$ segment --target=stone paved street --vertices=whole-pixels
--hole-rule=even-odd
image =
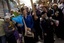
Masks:
[[[64,43],[64,40],[62,40],[56,39],[55,43]],[[40,43],[44,43],[42,42],[37,42]]]
[[[57,43],[64,43],[64,40],[60,40],[58,39],[54,42]]]

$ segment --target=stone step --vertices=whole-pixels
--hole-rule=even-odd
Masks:
[[[2,17],[4,17],[3,6],[1,2],[0,3],[0,17],[4,18]]]

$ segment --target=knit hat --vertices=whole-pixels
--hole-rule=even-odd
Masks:
[[[10,13],[6,13],[6,17],[7,16],[11,17],[11,14]]]
[[[11,18],[9,16],[5,16],[4,19],[10,18],[9,19]]]

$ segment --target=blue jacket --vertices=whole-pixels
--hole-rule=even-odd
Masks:
[[[13,17],[12,20],[17,23],[22,25],[21,28],[23,25],[23,17],[24,16],[20,15],[16,17]]]
[[[28,15],[26,16],[28,17],[24,18],[24,19],[27,26],[29,28],[33,29],[34,24],[32,16]]]

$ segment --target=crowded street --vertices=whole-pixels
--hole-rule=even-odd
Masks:
[[[0,43],[64,43],[64,0],[0,0]]]

